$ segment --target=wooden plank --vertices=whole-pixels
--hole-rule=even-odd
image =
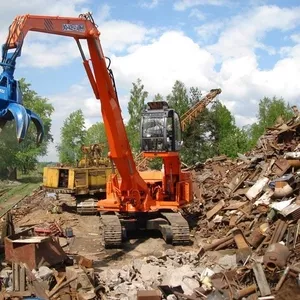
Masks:
[[[230,201],[229,204],[229,206],[223,208],[223,210],[236,210],[240,208],[246,204],[247,204],[247,202],[235,201]]]
[[[34,237],[33,237],[21,239],[12,240],[13,243],[41,243],[46,241],[50,239],[49,237],[36,236]]]
[[[19,283],[20,277],[19,270],[20,268],[18,263],[13,262],[12,266],[13,272],[13,291],[19,291],[20,289],[20,287]]]
[[[231,216],[229,224],[229,227],[235,227],[236,223],[237,219],[238,221],[239,216],[238,215],[235,215]]]
[[[288,169],[290,168],[290,164],[289,163],[286,159],[283,158],[277,159],[271,169],[278,177],[280,177],[285,174]]]
[[[206,213],[207,218],[210,219],[216,214],[225,206],[225,202],[224,200],[220,200],[217,205],[214,206],[211,210]]]
[[[231,181],[228,185],[228,186],[231,190],[231,193],[234,193],[242,184],[249,176],[249,174],[248,173],[242,174],[238,173]]]
[[[271,291],[267,280],[262,266],[260,263],[256,263],[255,265],[254,263],[253,270],[255,275],[256,281],[260,291],[262,297],[267,296],[271,294]]]
[[[12,291],[13,292],[6,292],[5,295],[6,300],[8,298],[15,298],[13,297],[20,298],[28,297],[32,296],[32,295],[31,291],[25,291],[21,292],[21,291],[16,292]]]
[[[257,196],[260,192],[261,193],[264,187],[269,181],[270,180],[266,177],[264,177],[259,179],[258,179],[256,183],[250,188],[246,194],[246,197],[250,200],[254,200]]]
[[[24,292],[26,289],[26,274],[24,266],[20,266],[20,292]]]
[[[77,274],[75,275],[71,278],[63,282],[59,282],[61,283],[58,285],[56,284],[55,288],[52,289],[49,294],[49,298],[53,297],[58,291],[69,284],[73,281],[77,279]]]
[[[23,265],[25,268],[26,273],[27,277],[32,284],[34,294],[38,297],[43,299],[48,300],[49,298],[44,288],[41,284],[36,278],[34,274],[31,271],[27,264],[23,264]]]

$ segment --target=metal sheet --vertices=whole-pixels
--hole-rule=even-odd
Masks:
[[[5,243],[5,259],[9,262],[26,263],[30,269],[38,268],[43,265],[50,266],[60,263],[64,262],[67,258],[67,256],[57,241],[50,237],[44,239],[42,243],[31,242],[23,243],[15,242],[20,240],[22,236],[29,236],[29,232],[33,233],[33,228],[32,228],[13,235],[5,238],[4,245]]]

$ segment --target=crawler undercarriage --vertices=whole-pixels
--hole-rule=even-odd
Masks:
[[[123,242],[127,237],[130,232],[140,230],[153,230],[160,231],[161,234],[166,243],[176,245],[186,245],[190,243],[190,232],[188,223],[179,212],[168,211],[168,212],[143,213],[127,214],[120,214],[108,212],[101,212],[101,217],[103,225],[105,248],[116,248],[121,247]]]

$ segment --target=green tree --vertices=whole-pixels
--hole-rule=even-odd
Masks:
[[[71,113],[65,121],[63,126],[61,130],[61,143],[57,147],[59,155],[59,159],[61,163],[70,164],[76,164],[76,162],[82,158],[81,146],[84,144],[86,136],[85,123],[84,117],[81,109],[76,111]]]
[[[241,128],[235,127],[233,130],[220,141],[218,146],[219,154],[225,154],[228,156],[234,158],[235,156],[236,158],[238,153],[244,153],[250,150],[251,146],[248,133],[246,129],[245,128]]]
[[[248,134],[245,129],[241,129],[236,126],[234,117],[224,104],[223,106],[219,100],[214,102],[211,109],[210,113],[211,125],[211,134],[214,146],[215,151],[215,155],[220,155],[224,154],[230,157],[236,157],[238,153],[243,153],[250,149],[250,143]]]
[[[0,146],[0,155],[1,157],[0,168],[5,168],[11,170],[16,168],[20,170],[24,173],[34,169],[38,161],[38,158],[47,154],[47,147],[53,140],[52,136],[50,132],[51,128],[51,116],[54,110],[52,104],[48,103],[48,99],[39,96],[35,91],[31,89],[31,85],[22,78],[20,81],[20,85],[22,92],[24,106],[39,115],[43,122],[45,134],[43,141],[38,147],[36,144],[36,129],[33,123],[31,121],[26,137],[22,143],[18,144],[16,140],[15,126],[15,122],[8,122],[1,135]]]
[[[189,124],[183,133],[183,147],[181,151],[181,155],[182,159],[186,164],[191,165],[195,164],[197,162],[204,162],[208,158],[214,156],[215,152],[213,140],[211,136],[211,129],[212,127],[209,110],[206,107],[197,117],[193,122]]]
[[[194,105],[195,104],[200,100],[202,95],[201,90],[197,87],[191,87],[189,91],[190,93],[190,98],[189,103],[190,101],[190,106]]]
[[[184,133],[184,146],[182,152],[182,156],[184,161],[189,164],[193,164],[197,162],[202,162],[211,157],[224,154],[230,157],[236,157],[238,153],[243,153],[249,150],[249,135],[247,130],[243,128],[238,128],[235,123],[235,119],[228,109],[219,101],[215,101],[210,110],[206,107],[200,114],[186,129]],[[199,90],[195,93],[195,89],[191,94],[191,102],[195,102],[192,99],[193,96],[195,100],[200,97]]]
[[[170,107],[172,108],[181,116],[188,110],[190,103],[189,98],[186,87],[185,86],[182,82],[177,80],[174,85],[172,89],[172,93],[167,96],[167,101]]]
[[[128,104],[128,111],[130,118],[127,125],[127,132],[130,143],[132,148],[134,152],[138,153],[140,148],[140,129],[141,115],[143,110],[145,106],[145,101],[148,96],[148,92],[144,90],[144,86],[142,83],[141,79],[138,78],[136,83],[133,83],[133,87],[130,91],[130,100]]]
[[[85,145],[89,145],[97,143],[103,144],[103,154],[105,157],[108,153],[108,144],[106,135],[105,130],[104,123],[102,122],[97,122],[97,123],[92,125],[86,132],[85,142],[84,143]]]
[[[219,145],[220,141],[230,134],[236,129],[235,120],[230,111],[218,100],[217,100],[212,105],[210,117],[212,121],[212,135],[216,144]]]
[[[259,103],[258,113],[257,117],[258,121],[251,126],[251,141],[253,146],[255,145],[259,137],[263,134],[267,127],[273,127],[280,117],[284,121],[286,121],[292,117],[293,113],[290,106],[285,102],[283,98],[278,98],[274,97],[271,99],[267,97],[262,98]]]
[[[155,94],[155,95],[152,101],[164,101],[164,97],[160,94],[159,93]]]

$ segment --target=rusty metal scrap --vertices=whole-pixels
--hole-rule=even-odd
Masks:
[[[276,244],[271,244],[266,251],[266,252],[263,259],[265,265],[268,269],[273,270],[277,267],[282,268],[286,265],[288,257],[289,257],[290,253],[289,249],[286,246],[279,243],[274,243]]]
[[[282,220],[279,219],[276,223],[276,226],[274,232],[270,241],[270,244],[273,244],[281,241],[286,231],[288,226],[286,222]]]
[[[234,297],[233,298],[238,300],[250,295],[250,294],[254,294],[257,290],[257,288],[256,284],[252,284],[252,285],[245,288],[234,293]]]
[[[209,245],[206,245],[203,247],[204,251],[207,251],[215,249],[215,248],[224,243],[230,241],[228,240],[232,240],[232,236],[230,236],[220,239]]]
[[[202,178],[197,183],[202,192],[197,212],[198,222],[196,231],[202,239],[201,244],[203,253],[212,250],[229,249],[234,250],[237,257],[237,266],[243,266],[257,278],[254,282],[245,269],[240,271],[245,285],[241,286],[234,282],[230,282],[236,292],[249,288],[255,296],[269,297],[279,283],[280,277],[278,271],[283,272],[285,268],[300,259],[300,245],[298,236],[300,232],[300,219],[299,174],[300,163],[298,163],[299,157],[291,158],[289,153],[299,153],[300,137],[300,122],[292,119],[286,123],[281,123],[267,130],[265,134],[261,136],[255,148],[233,160],[223,156],[207,160],[196,173],[195,179]],[[271,206],[274,202],[278,202],[293,199],[290,205],[282,209],[275,205]],[[217,285],[226,289],[226,281],[219,278]],[[188,212],[193,215],[193,209],[198,206],[196,201]],[[216,222],[211,221],[216,214],[220,220]],[[260,290],[257,295],[254,286],[255,282]],[[297,273],[290,270],[286,276]],[[217,240],[209,244],[212,236]],[[232,297],[237,297],[237,293],[230,293]],[[295,165],[289,161],[294,159]],[[280,242],[284,245],[276,246]],[[272,267],[276,267],[276,273]],[[275,252],[273,248],[275,243]]]
[[[275,288],[275,291],[278,291],[281,287],[287,276],[290,268],[288,265],[285,269],[283,274],[277,284]]]
[[[64,262],[67,258],[66,254],[56,240],[50,236],[44,237],[37,236],[33,236],[32,233],[35,229],[31,228],[5,238],[5,257],[7,261],[19,263],[26,263],[31,269],[38,268],[41,264],[51,266],[60,263]]]
[[[237,262],[240,262],[244,263],[248,260],[252,253],[252,252],[246,241],[244,236],[241,230],[240,229],[236,229],[233,233],[235,242],[237,246],[236,257]]]
[[[261,231],[259,227],[255,228],[257,229],[254,229],[248,238],[248,241],[249,243],[252,247],[257,248],[261,243],[264,239],[265,236]]]

